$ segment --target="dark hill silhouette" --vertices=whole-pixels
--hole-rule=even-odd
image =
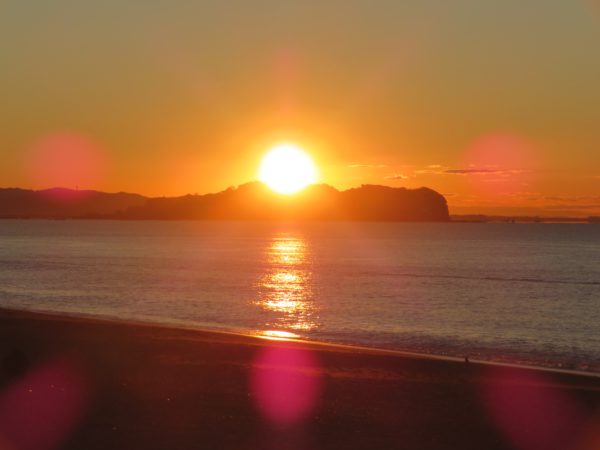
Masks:
[[[75,190],[60,188],[56,188],[36,191],[13,188],[0,189],[0,218],[80,218],[104,216],[110,216],[134,206],[140,206],[146,202],[147,198],[137,194],[119,193],[107,193],[89,190]]]
[[[153,219],[176,220],[180,219],[231,220],[345,220],[368,221],[449,221],[447,202],[442,195],[428,188],[412,189],[367,185],[345,191],[339,191],[328,185],[311,185],[299,194],[292,196],[284,196],[276,193],[260,182],[251,182],[218,193],[166,198],[150,198],[126,193],[110,194],[94,191],[77,191],[62,189],[55,189],[43,191],[30,191],[18,189],[0,189],[0,217]]]

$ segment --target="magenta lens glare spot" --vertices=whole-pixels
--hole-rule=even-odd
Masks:
[[[251,382],[251,389],[255,399],[257,408],[270,423],[280,426],[290,426],[302,422],[315,409],[321,389],[321,373],[317,360],[310,351],[286,346],[264,347],[259,353],[254,363]]]

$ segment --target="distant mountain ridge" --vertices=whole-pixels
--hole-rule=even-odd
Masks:
[[[55,188],[37,191],[15,188],[0,188],[0,218],[84,218],[90,216],[109,216],[132,207],[142,205],[149,199],[141,195],[125,193],[107,193],[90,190],[75,190],[63,188]]]
[[[251,182],[221,192],[202,195],[187,195],[179,197],[151,198],[129,193],[106,193],[97,191],[57,188],[37,191],[11,188],[0,189],[0,218],[56,218],[98,219],[225,220],[338,220],[361,221],[449,221],[449,215],[446,199],[440,194],[428,188],[410,189],[371,185],[340,191],[328,185],[312,185],[294,196],[283,196],[274,192],[260,182]]]

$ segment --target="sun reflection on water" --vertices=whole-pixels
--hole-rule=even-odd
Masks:
[[[314,305],[312,295],[309,250],[306,242],[302,237],[294,236],[277,236],[271,241],[270,246],[265,250],[269,269],[259,282],[259,292],[260,298],[254,303],[260,307],[270,316],[265,325],[278,330],[309,331],[316,327],[314,320]]]
[[[297,334],[289,332],[277,330],[264,330],[257,334],[258,337],[266,339],[275,340],[281,340],[285,341],[299,338],[301,337]]]

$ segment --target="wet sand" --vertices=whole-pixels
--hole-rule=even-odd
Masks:
[[[341,346],[268,340],[241,335],[122,322],[0,310],[0,449],[319,449],[593,449],[600,445],[600,377],[454,361]]]

